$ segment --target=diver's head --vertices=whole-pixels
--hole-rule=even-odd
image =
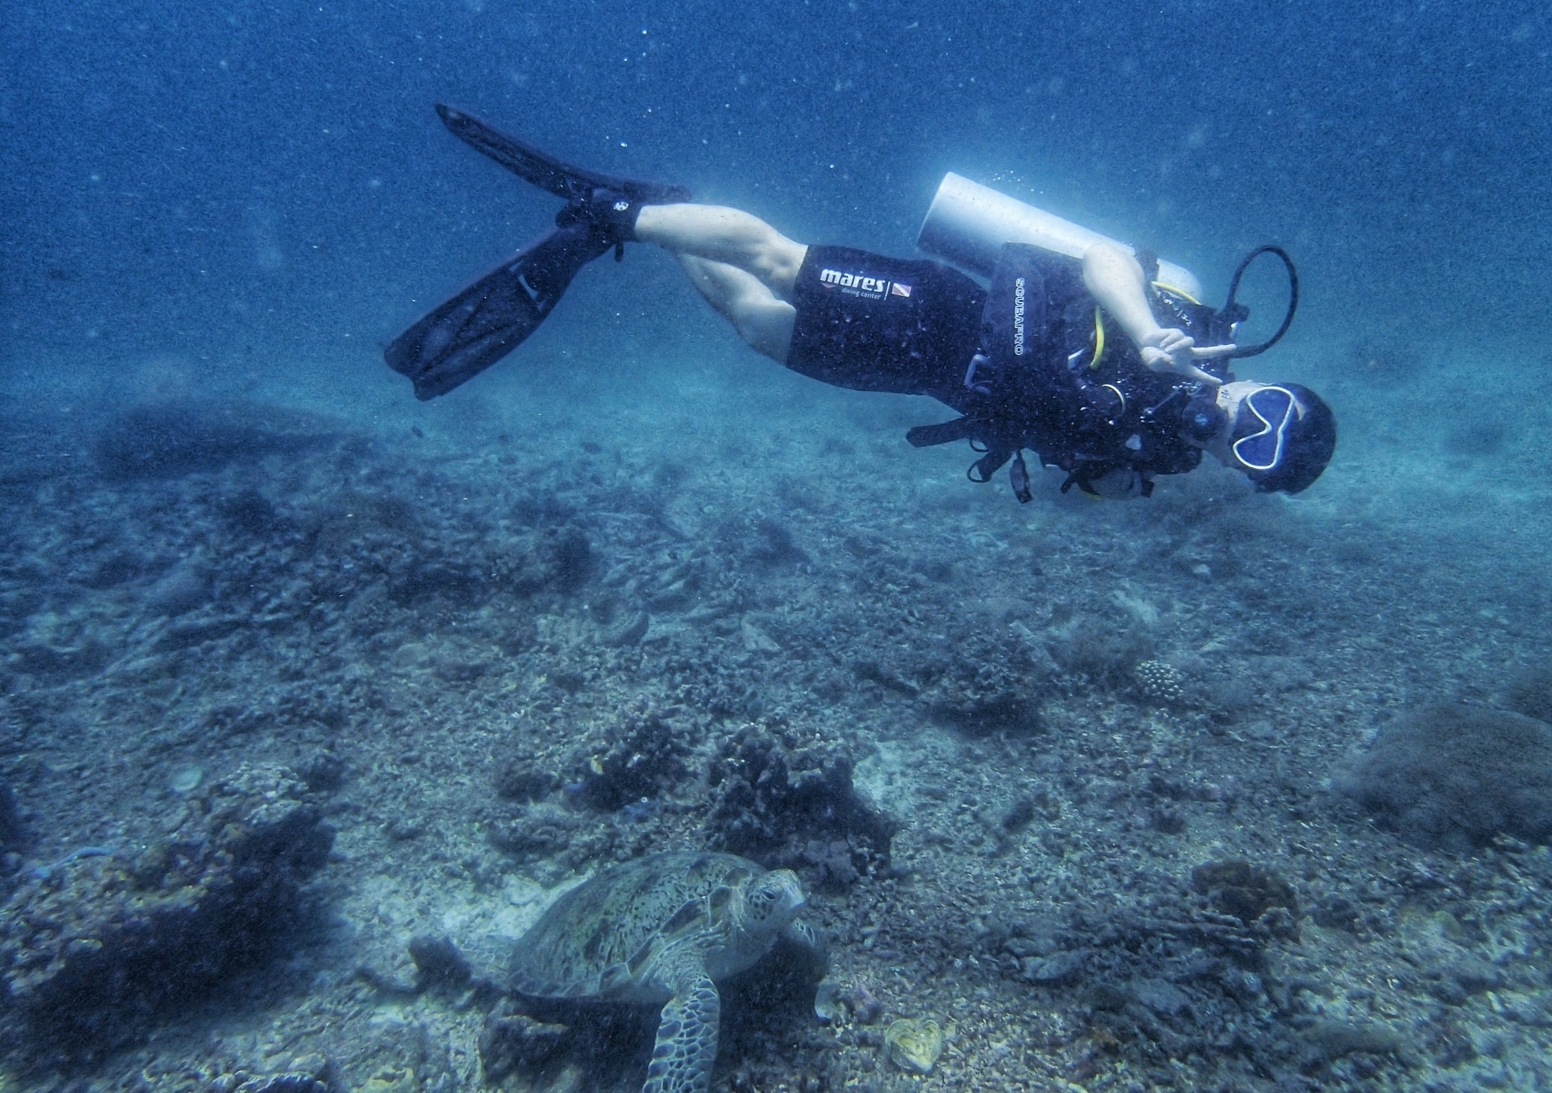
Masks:
[[[1326,467],[1334,450],[1336,438],[1335,417],[1327,404],[1311,390],[1298,384],[1268,384],[1239,380],[1219,386],[1213,408],[1222,413],[1217,431],[1202,447],[1226,464],[1244,472],[1259,492],[1298,493],[1314,482]],[[1206,407],[1197,407],[1199,416],[1212,416]]]

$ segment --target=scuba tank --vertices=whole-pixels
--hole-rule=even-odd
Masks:
[[[950,172],[944,177],[920,229],[917,246],[926,253],[987,279],[992,277],[1004,244],[1010,242],[1029,244],[1080,260],[1089,247],[1101,242],[1115,242],[1102,235]],[[1159,261],[1159,280],[1193,297],[1201,298],[1202,285],[1191,272],[1171,262]]]
[[[1081,260],[1088,247],[1108,241],[1137,254],[1136,249],[951,172],[945,174],[918,233],[917,246],[926,253],[988,280],[993,278],[1007,243],[1029,244],[1050,252]],[[1214,333],[1226,341],[1233,337],[1234,327],[1248,316],[1249,310],[1235,299],[1242,275],[1254,259],[1267,252],[1282,260],[1290,280],[1290,301],[1278,330],[1267,340],[1254,346],[1241,346],[1226,356],[1240,359],[1266,352],[1286,333],[1296,311],[1299,289],[1296,270],[1287,252],[1272,244],[1254,248],[1239,264],[1231,279],[1227,301],[1213,316]],[[1194,304],[1203,296],[1201,282],[1188,270],[1172,262],[1157,260],[1156,275],[1149,276],[1155,287]]]

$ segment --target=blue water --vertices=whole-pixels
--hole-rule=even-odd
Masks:
[[[1218,287],[1245,247],[1269,239],[1291,247],[1306,273],[1305,333],[1358,340],[1380,327],[1421,339],[1493,339],[1546,328],[1552,239],[1549,26],[1539,5],[1290,4],[1274,10],[1238,4],[981,5],[976,16],[925,5],[838,3],[506,6],[469,0],[445,4],[8,4],[0,124],[5,366],[120,368],[126,357],[177,353],[224,373],[386,340],[425,303],[537,232],[555,205],[448,138],[429,106],[446,100],[585,165],[691,185],[702,199],[748,206],[800,241],[834,241],[908,255],[919,218],[945,169],[992,181],[1072,218],[1175,256]],[[671,337],[672,315],[642,338]]]
[[[985,1013],[965,1013],[959,1060],[1011,1067],[1009,1041],[1126,1090],[1126,1068],[1072,1012],[1112,1012],[1069,983],[1032,990],[1018,963],[1051,952],[994,946],[1003,873],[1021,861],[1024,896],[1116,909],[1216,854],[1284,868],[1304,900],[1350,898],[1376,921],[1362,948],[1332,926],[1295,956],[1360,971],[1313,1003],[1214,980],[1203,997],[1240,999],[1268,1041],[1296,1027],[1272,1070],[1357,1085],[1375,1072],[1319,1038],[1326,1019],[1392,1021],[1440,1073],[1473,1019],[1472,1076],[1550,1075],[1546,853],[1432,859],[1415,869],[1356,812],[1314,803],[1345,755],[1406,709],[1437,698],[1503,706],[1510,675],[1547,664],[1548,348],[1552,317],[1552,13],[1537,3],[976,2],[586,3],[8,0],[0,15],[0,385],[6,534],[0,540],[0,799],[0,851],[14,828],[15,883],[114,870],[143,842],[193,817],[168,780],[190,767],[211,785],[247,759],[348,771],[323,781],[342,849],[323,874],[331,926],[290,971],[230,988],[215,1032],[180,1010],[174,1051],[140,1035],[131,1070],[281,1073],[291,1056],[258,1046],[270,1014],[359,1086],[409,1093],[385,1059],[449,1083],[477,1072],[470,1006],[407,1001],[411,934],[531,922],[544,887],[597,863],[546,850],[538,867],[486,838],[513,811],[487,788],[504,732],[531,732],[552,760],[648,692],[668,708],[721,703],[694,763],[744,719],[856,741],[858,780],[906,815],[898,860],[927,863],[897,904],[870,880],[828,904],[841,966],[892,1009],[962,1003],[1013,959]],[[755,356],[703,305],[669,257],[643,245],[585,268],[552,318],[510,360],[429,406],[381,362],[382,347],[416,317],[547,227],[559,204],[449,136],[432,108],[446,102],[578,165],[691,187],[697,200],[749,209],[792,238],[908,256],[939,179],[951,170],[1192,268],[1217,304],[1239,257],[1268,241],[1293,254],[1304,293],[1287,342],[1241,371],[1310,383],[1334,404],[1343,438],[1328,474],[1299,499],[1254,497],[1214,466],[1129,507],[1089,505],[1042,477],[1032,506],[963,482],[964,448],[907,451],[902,430],[948,415],[925,401],[831,391]],[[908,665],[1007,648],[1008,627],[1065,677],[1040,692],[1046,736],[957,735],[924,712],[948,684]],[[1510,971],[1504,999],[1441,1011],[1409,966],[1441,968],[1470,945]],[[557,526],[591,544],[584,591],[510,594],[490,573],[531,563]],[[681,788],[579,822],[639,852],[706,803]],[[1159,714],[1130,682],[1138,660],[1175,656],[1181,673],[1216,691],[1214,712]],[[94,438],[107,434],[127,466],[139,450],[120,409],[170,406],[149,446],[179,468],[112,475]],[[1275,328],[1286,290],[1270,261],[1247,277],[1251,342]],[[757,1016],[740,1024],[735,1049],[797,1087],[759,1040]],[[334,1041],[314,1027],[310,1001],[351,1010]],[[361,1001],[352,949],[391,989]],[[880,1059],[877,1028],[845,1042],[847,1061]],[[1170,822],[1118,828],[1146,794]],[[1422,1073],[1381,1046],[1389,1082]],[[941,951],[900,937],[910,916]],[[1201,842],[1146,855],[1182,829]],[[620,639],[650,602],[654,629]],[[589,767],[539,771],[575,787]],[[608,1072],[627,1089],[645,1056]],[[1015,851],[983,852],[978,824]],[[1133,789],[1111,808],[1097,781]]]

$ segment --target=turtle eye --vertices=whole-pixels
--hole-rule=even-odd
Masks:
[[[762,918],[768,916],[776,905],[779,898],[779,887],[767,878],[762,878],[761,882],[750,891],[747,901],[747,905],[753,914]]]

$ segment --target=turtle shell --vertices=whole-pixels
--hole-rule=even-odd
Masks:
[[[514,990],[536,998],[606,998],[643,1002],[667,1001],[671,991],[653,978],[657,955],[667,946],[700,934],[708,944],[729,937],[733,889],[766,871],[756,864],[732,854],[668,851],[606,869],[560,897],[516,944],[512,965]]]

